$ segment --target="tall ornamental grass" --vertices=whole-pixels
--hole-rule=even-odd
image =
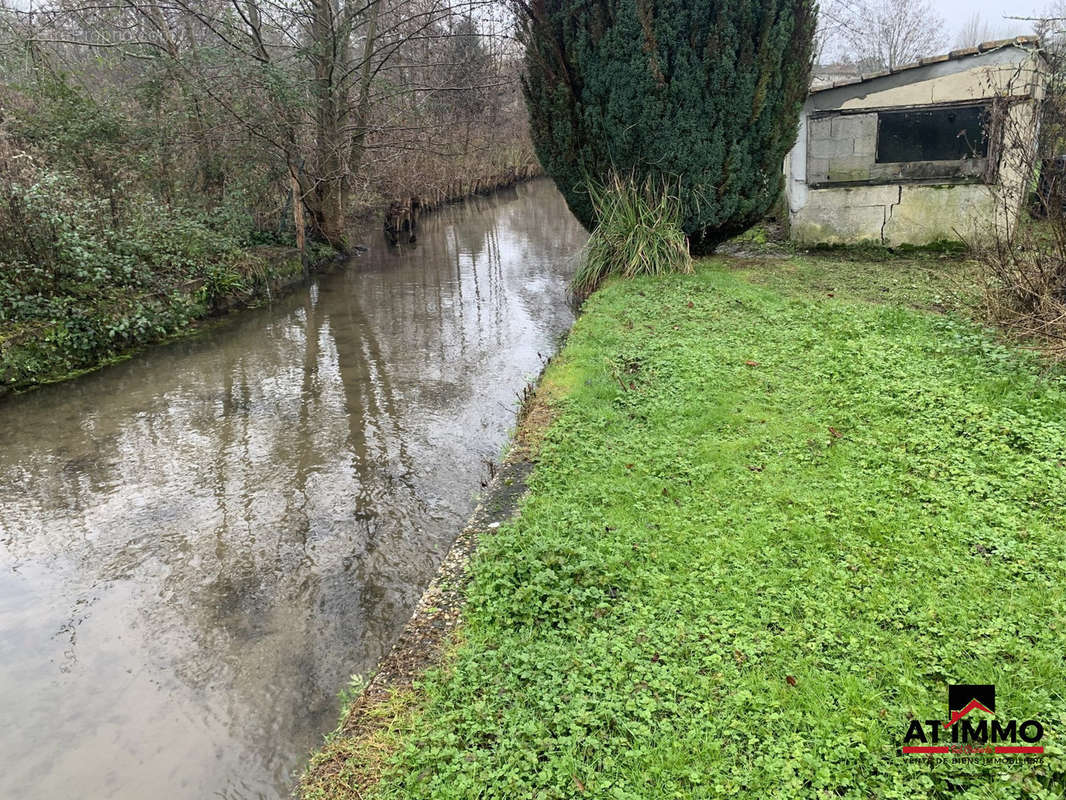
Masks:
[[[682,229],[683,206],[675,186],[663,180],[646,179],[641,182],[632,177],[611,173],[604,184],[588,181],[588,190],[598,223],[591,234],[572,285],[576,295],[586,296],[597,288],[608,276],[615,275],[630,278],[641,275],[688,274],[694,270],[688,240]]]

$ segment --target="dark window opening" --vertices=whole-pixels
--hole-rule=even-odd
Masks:
[[[956,161],[971,158],[983,158],[987,156],[988,144],[986,134],[987,108],[980,106],[879,113],[876,160],[880,163],[919,161]]]

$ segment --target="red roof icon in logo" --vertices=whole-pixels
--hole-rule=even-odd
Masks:
[[[950,721],[943,723],[944,728],[949,728],[955,724],[961,719],[972,711],[976,710],[980,710],[991,714],[995,714],[990,709],[986,707],[974,698],[963,710],[952,711]]]
[[[943,728],[950,728],[972,711],[980,710],[990,714],[994,714],[995,706],[995,685],[950,685],[949,690],[949,710],[950,718],[948,722],[943,723]]]

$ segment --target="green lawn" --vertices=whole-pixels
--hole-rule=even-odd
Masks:
[[[910,307],[943,307],[951,264],[847,263],[806,257],[758,266],[704,262],[694,276],[612,283],[592,297],[546,381],[564,387],[519,519],[480,543],[461,642],[421,689],[415,711],[400,711],[383,737],[375,798],[1061,798],[1066,785],[1066,380],[961,318]],[[911,719],[947,719],[947,684],[994,683],[999,717],[1043,721],[1045,756],[954,757],[938,763],[896,754]],[[339,784],[308,783],[306,797],[346,797]]]

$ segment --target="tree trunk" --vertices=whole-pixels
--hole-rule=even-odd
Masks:
[[[343,119],[346,114],[346,98],[340,96],[337,83],[343,65],[338,61],[345,49],[338,40],[337,20],[331,0],[313,0],[313,16],[311,30],[315,83],[315,130],[316,178],[308,205],[317,234],[335,246],[344,247],[344,215],[342,189],[344,184],[346,164],[342,156],[344,141]]]
[[[376,45],[378,18],[381,0],[374,0],[369,4],[366,34],[362,56],[361,72],[358,89],[358,100],[355,112],[355,121],[353,137],[348,156],[348,169],[349,179],[346,183],[345,198],[346,205],[351,203],[354,179],[361,169],[368,132],[369,122],[370,90],[373,76],[372,59]]]

